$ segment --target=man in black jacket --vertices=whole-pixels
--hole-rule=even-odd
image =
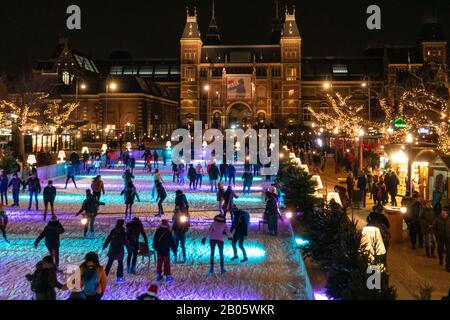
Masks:
[[[63,227],[56,216],[52,215],[51,219],[46,226],[43,231],[36,240],[34,244],[35,248],[37,248],[41,240],[45,238],[45,244],[57,268],[59,267],[59,257],[60,239],[60,235],[64,233],[65,231]]]
[[[250,216],[247,211],[239,210],[235,205],[231,211],[232,223],[231,232],[235,231],[234,232],[232,243],[233,250],[234,256],[231,261],[237,260],[238,258],[237,243],[243,254],[244,259],[241,262],[243,263],[248,261],[247,254],[244,245],[244,241],[248,234],[248,228],[250,221]]]
[[[135,269],[137,261],[138,254],[139,248],[139,239],[142,234],[144,240],[144,244],[148,249],[148,239],[143,225],[139,218],[135,217],[131,222],[127,223],[126,227],[127,235],[128,246],[127,247],[128,251],[127,262],[127,274],[136,274]]]
[[[418,194],[414,193],[412,197],[412,201],[408,207],[407,216],[404,221],[406,222],[409,230],[411,243],[413,249],[416,249],[417,238],[419,243],[419,248],[423,248],[423,235],[421,231],[420,224],[420,215],[423,208],[422,207]]]
[[[446,254],[445,260],[446,264],[446,271],[450,273],[450,224],[449,211],[450,211],[448,207],[444,207],[441,212],[441,216],[435,221],[433,225],[433,229],[435,234],[438,246],[438,250],[439,264],[442,266],[444,262],[444,251]]]
[[[86,223],[84,227],[84,238],[88,237],[87,236],[88,229],[90,229],[90,239],[94,239],[95,235],[94,231],[94,227],[95,219],[98,213],[98,207],[101,205],[105,205],[105,203],[98,201],[96,197],[95,198],[90,190],[86,190],[86,198],[84,201],[80,210],[76,215],[77,216],[84,212],[85,212],[85,218],[87,219]]]
[[[45,223],[47,217],[48,207],[50,205],[52,216],[55,215],[54,208],[54,203],[56,196],[56,189],[53,185],[53,181],[49,180],[51,181],[48,181],[48,185],[44,188],[43,193],[43,199],[45,208],[44,209],[44,221]]]
[[[157,253],[157,277],[156,281],[161,281],[163,278],[163,265],[164,267],[164,274],[168,283],[172,281],[171,273],[170,258],[170,251],[171,249],[175,255],[176,249],[175,242],[171,232],[169,224],[167,220],[162,220],[161,225],[156,232],[154,236],[153,243],[153,248]]]
[[[118,261],[117,276],[117,283],[122,283],[126,281],[123,277],[123,269],[124,247],[128,246],[127,235],[124,227],[125,223],[125,220],[119,219],[116,224],[115,228],[111,231],[105,242],[103,246],[104,251],[109,245],[108,257],[108,261],[105,270],[106,275],[108,276],[113,263],[116,259]]]

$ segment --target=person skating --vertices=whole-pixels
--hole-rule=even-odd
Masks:
[[[224,179],[226,184],[227,182],[227,171],[228,165],[224,162],[220,164],[219,169],[220,174],[220,178],[219,182],[222,183],[223,178]]]
[[[423,235],[421,231],[420,224],[420,215],[423,208],[418,194],[414,193],[412,197],[412,201],[407,211],[407,215],[405,221],[408,227],[411,241],[412,249],[416,249],[416,244],[418,239],[419,244],[419,248],[423,248]]]
[[[100,205],[105,205],[105,203],[99,202],[92,194],[91,190],[86,190],[86,198],[83,202],[82,206],[80,210],[76,215],[77,216],[85,212],[84,218],[88,219],[84,227],[84,238],[86,238],[89,229],[91,239],[95,239],[95,232],[94,227],[95,223],[95,219],[98,213],[98,209]]]
[[[114,261],[118,261],[117,274],[117,282],[122,283],[126,281],[123,277],[123,269],[124,249],[127,245],[127,236],[125,228],[125,220],[119,219],[116,224],[115,228],[111,231],[105,242],[103,246],[104,251],[109,245],[108,257],[108,261],[105,270],[106,276],[108,276]]]
[[[46,256],[41,261],[37,263],[36,268],[33,274],[28,274],[24,277],[31,283],[31,289],[33,293],[33,300],[42,301],[56,300],[56,294],[55,289],[57,288],[64,291],[67,290],[67,286],[59,282],[57,278],[57,269],[55,265],[51,256]]]
[[[53,181],[49,180],[51,181],[48,181],[48,185],[44,188],[43,192],[44,210],[44,222],[45,222],[47,218],[47,214],[49,205],[51,210],[52,216],[55,215],[54,206],[54,204],[56,196],[56,189],[53,185]]]
[[[2,206],[0,202],[0,230],[2,233],[4,239],[9,245],[10,241],[7,238],[6,229],[8,222],[8,217],[6,213],[3,209],[3,204]]]
[[[179,168],[177,164],[173,163],[172,164],[173,181],[174,184],[175,182],[179,183]]]
[[[155,183],[156,183],[156,185],[157,195],[158,195],[156,200],[158,204],[158,213],[156,216],[156,217],[160,217],[164,215],[163,203],[167,197],[167,194],[165,189],[161,182],[157,180]]]
[[[100,175],[97,175],[93,180],[91,184],[91,188],[93,196],[100,202],[101,196],[102,194],[105,195],[105,191],[104,184],[103,180],[102,180]]]
[[[170,249],[175,254],[176,247],[175,242],[172,235],[168,221],[168,220],[163,219],[160,226],[157,230],[154,236],[153,241],[152,247],[157,253],[157,276],[156,281],[161,281],[163,278],[163,266],[164,268],[164,276],[166,276],[166,281],[170,282],[173,280],[171,275],[170,254]]]
[[[444,251],[446,254],[445,260],[446,264],[446,271],[450,273],[450,226],[449,211],[450,211],[448,207],[444,207],[441,212],[440,218],[435,221],[433,225],[433,229],[436,237],[438,250],[439,264],[441,267],[444,262]]]
[[[196,189],[202,189],[203,180],[204,170],[203,165],[200,163],[198,163],[196,171],[197,174],[196,179]]]
[[[135,166],[136,164],[136,160],[132,154],[131,154],[128,160],[130,169],[132,174],[134,173]]]
[[[2,170],[2,172],[0,175],[0,186],[1,204],[4,205],[8,205],[8,194],[7,196],[8,186],[9,182],[8,177],[5,170]]]
[[[28,210],[30,211],[31,210],[33,198],[35,199],[35,203],[36,211],[38,211],[38,196],[41,192],[41,186],[39,178],[34,174],[32,174],[29,178],[25,185],[26,186],[28,186],[29,194],[30,195],[29,202]]]
[[[209,239],[210,245],[210,268],[209,273],[210,275],[214,274],[214,261],[215,251],[216,245],[219,249],[221,273],[222,275],[227,272],[224,267],[224,240],[225,234],[231,242],[232,239],[229,233],[225,217],[222,215],[217,215],[215,218],[208,231],[207,237],[202,239],[202,244],[206,244],[206,239]]]
[[[242,193],[244,197],[247,189],[247,195],[250,196],[251,196],[251,190],[253,182],[253,176],[250,171],[246,171],[242,177],[243,183],[243,191]]]
[[[210,191],[213,192],[217,192],[217,182],[219,175],[219,170],[216,164],[213,161],[213,164],[212,162],[208,171],[208,174],[210,182]]]
[[[185,184],[185,166],[184,164],[180,164],[179,167],[179,174],[178,172],[179,180],[179,184],[180,186],[184,186]]]
[[[23,187],[23,189],[21,190],[25,191],[26,189],[26,184],[31,175],[31,169],[29,164],[27,163],[23,166],[21,178]]]
[[[153,284],[148,288],[147,292],[137,297],[137,300],[141,301],[148,300],[160,300],[157,296],[158,290],[158,286]]]
[[[225,192],[224,185],[221,181],[218,185],[218,190],[216,194],[216,198],[218,202],[220,214],[224,215],[224,198]]]
[[[20,189],[22,185],[22,180],[19,178],[17,173],[15,173],[10,181],[8,185],[8,189],[10,186],[12,190],[13,199],[13,203],[12,207],[19,207],[19,199]]]
[[[85,257],[84,262],[81,264],[80,269],[81,280],[83,285],[83,289],[82,293],[84,294],[86,300],[101,300],[105,292],[107,284],[107,276],[105,270],[101,265],[99,261],[99,256],[94,252],[89,252]]]
[[[239,198],[233,190],[233,189],[230,185],[225,192],[224,195],[223,216],[224,214],[225,218],[228,211],[229,212],[233,206],[234,199],[238,199]]]
[[[127,223],[126,227],[127,237],[128,246],[127,247],[128,252],[127,261],[127,274],[135,274],[136,265],[138,256],[139,248],[139,239],[142,234],[144,240],[144,244],[148,249],[148,239],[143,225],[139,218],[135,217],[131,222]]]
[[[153,177],[154,182],[153,182],[151,198],[152,201],[155,197],[155,196],[157,193],[156,181],[159,181],[160,183],[164,183],[162,176],[159,170],[160,169],[155,169],[155,171]]]
[[[159,155],[156,149],[153,154],[154,166],[155,168],[159,168]]]
[[[436,219],[433,207],[430,201],[424,201],[423,205],[423,209],[420,214],[420,225],[421,231],[424,237],[425,248],[426,256],[430,258],[436,258],[435,253],[435,237],[433,229],[433,225]]]
[[[178,248],[181,246],[183,258],[183,263],[186,263],[187,259],[186,254],[186,249],[185,245],[186,239],[186,234],[190,227],[189,218],[190,218],[188,213],[183,213],[178,206],[177,208],[176,206],[172,220],[172,224],[173,235],[176,247],[175,252],[175,264],[178,259]]]
[[[168,151],[167,149],[163,149],[162,152],[163,166],[165,167],[167,165]]]
[[[51,257],[52,257],[57,269],[59,266],[59,257],[60,239],[60,235],[64,233],[65,231],[62,225],[58,220],[58,218],[54,215],[52,215],[51,219],[36,240],[33,247],[37,248],[41,240],[45,238],[45,245],[47,248]]]
[[[273,236],[277,236],[278,230],[278,219],[282,217],[279,211],[277,202],[276,195],[271,192],[266,192],[266,195],[267,201],[264,215],[265,219],[263,220],[267,221],[268,225],[269,235]]]
[[[186,195],[181,190],[177,190],[176,192],[175,203],[175,208],[178,207],[179,207],[182,212],[187,213],[189,212],[189,204],[187,200]]]
[[[188,171],[189,185],[189,189],[192,190],[196,190],[196,185],[197,173],[193,165],[194,164],[190,164]]]
[[[67,187],[68,183],[71,179],[75,187],[76,190],[77,188],[77,187],[75,179],[76,172],[74,165],[70,165],[70,163],[67,170],[67,177],[65,185],[65,189],[67,189]]]
[[[243,263],[249,260],[244,246],[244,242],[248,235],[248,228],[250,221],[250,216],[247,211],[239,210],[235,205],[231,212],[232,221],[231,232],[232,233],[234,232],[233,236],[232,245],[234,255],[231,261],[237,260],[238,256],[237,243],[243,254],[243,260],[240,261]]]
[[[131,173],[129,169],[127,169],[122,176],[122,177],[124,184],[124,189],[125,189],[130,181],[132,182],[133,179],[135,179],[135,176]]]
[[[236,169],[233,164],[229,164],[227,170],[228,178],[230,187],[233,182],[233,186],[235,189],[236,185],[236,181],[235,183],[236,175]]]
[[[132,216],[132,209],[135,199],[137,199],[140,203],[140,199],[136,189],[132,181],[128,181],[126,188],[122,191],[120,195],[123,195],[126,207],[125,214],[125,220],[131,220]]]

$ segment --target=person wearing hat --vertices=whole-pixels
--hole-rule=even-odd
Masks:
[[[163,266],[164,268],[164,273],[167,282],[171,282],[173,280],[171,276],[170,253],[170,249],[175,255],[176,251],[176,246],[170,227],[168,220],[163,219],[161,225],[157,230],[154,236],[153,241],[152,247],[157,253],[157,281],[160,282],[163,278]]]
[[[57,268],[59,267],[59,257],[60,239],[60,235],[64,233],[65,231],[63,227],[56,216],[52,215],[51,219],[40,235],[39,235],[34,244],[34,247],[37,248],[41,240],[45,238],[45,244]]]
[[[154,284],[153,284],[147,289],[149,290],[145,293],[137,297],[137,300],[143,301],[144,300],[161,300],[157,297],[158,287],[158,286]]]
[[[0,229],[4,238],[7,243],[10,243],[8,239],[7,238],[6,231],[6,227],[8,223],[8,217],[6,213],[3,209],[3,206],[0,202]]]
[[[215,251],[216,245],[219,249],[220,261],[221,274],[223,275],[226,271],[224,267],[224,240],[225,234],[231,242],[232,239],[228,229],[226,222],[226,218],[222,215],[217,215],[214,220],[209,229],[207,237],[206,237],[202,239],[202,244],[206,244],[206,239],[208,238],[210,241],[210,268],[209,273],[210,275],[214,274],[214,261]]]

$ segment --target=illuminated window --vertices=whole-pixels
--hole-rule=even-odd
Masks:
[[[126,75],[134,75],[138,74],[138,70],[137,66],[126,66],[124,69],[124,70],[123,74]]]
[[[121,75],[123,71],[123,67],[121,66],[111,66],[110,74],[112,74]]]
[[[294,97],[295,92],[296,91],[292,89],[290,90],[289,91],[289,96],[290,98]]]
[[[310,121],[312,120],[312,116],[310,110],[307,108],[309,108],[312,106],[308,104],[305,104],[303,108],[303,112],[302,117],[303,121]]]
[[[333,73],[336,74],[348,74],[348,70],[347,65],[341,64],[334,64],[333,67]]]
[[[297,80],[297,68],[294,66],[288,66],[286,70],[286,80],[289,81],[293,81]]]
[[[184,76],[187,81],[195,81],[196,77],[196,68],[191,66],[187,67],[186,67],[184,71]]]
[[[62,80],[65,85],[69,85],[70,83],[70,76],[69,72],[65,71],[66,72],[63,72],[62,76]]]

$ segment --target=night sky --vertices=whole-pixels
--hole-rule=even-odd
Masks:
[[[146,0],[109,1],[91,0],[44,0],[38,1],[20,0],[0,2],[0,67],[9,71],[51,56],[56,46],[59,34],[66,34],[76,48],[97,58],[107,58],[112,51],[128,51],[136,58],[177,58],[180,38],[186,18],[186,4],[197,5],[201,29],[205,36],[211,13],[210,0]],[[450,0],[359,0],[355,1],[307,0],[290,0],[289,3],[296,5],[298,22],[303,40],[303,56],[353,56],[362,55],[367,44],[371,42],[390,44],[412,44],[416,43],[424,15],[437,13],[446,35],[450,37]],[[271,28],[270,24],[273,16],[273,0],[216,0],[216,15],[223,44],[255,44],[267,42],[270,37]],[[70,31],[66,29],[66,7],[71,4],[78,4],[82,10],[82,31]],[[366,8],[371,4],[378,4],[382,10],[382,31],[371,31],[366,28]],[[286,1],[281,0],[283,14]]]

